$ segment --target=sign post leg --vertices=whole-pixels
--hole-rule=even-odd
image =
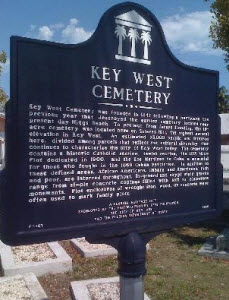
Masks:
[[[120,276],[120,300],[130,300],[128,299],[135,300],[144,300],[144,293],[143,276],[141,276],[137,278],[128,278]]]
[[[146,272],[145,266],[146,248],[145,242],[142,239],[138,233],[134,232],[120,239],[118,250],[118,259],[119,265],[118,272],[120,276],[120,300],[144,300],[144,294],[143,279]]]

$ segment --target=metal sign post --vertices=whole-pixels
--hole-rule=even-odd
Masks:
[[[120,279],[120,300],[130,300],[128,299],[137,300],[143,300],[144,298],[144,291],[143,276],[141,276],[137,278],[126,278],[121,276]]]
[[[118,251],[118,255],[119,267],[118,272],[120,276],[120,300],[130,300],[128,299],[137,300],[144,300],[144,290],[143,279],[146,272],[145,264],[146,252],[146,246],[144,242],[138,233],[134,232],[122,238],[119,243]]]
[[[118,250],[118,268],[117,272],[120,276],[120,300],[144,300],[144,285],[143,281],[146,273],[146,269],[145,265],[146,259],[146,245],[156,234],[149,233],[145,234],[140,234],[135,231],[121,237],[108,238],[90,237],[84,237],[88,242],[94,244],[106,244],[111,246]]]

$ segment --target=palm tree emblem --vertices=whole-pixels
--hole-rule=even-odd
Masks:
[[[125,61],[144,64],[151,65],[151,60],[149,60],[149,53],[150,45],[152,41],[151,35],[152,25],[137,12],[134,9],[116,16],[115,17],[114,39],[118,38],[118,51],[115,55],[115,59]],[[128,41],[123,42],[127,39]],[[142,57],[137,57],[140,55]],[[129,47],[127,47],[129,43]]]
[[[147,31],[143,31],[141,35],[141,39],[144,44],[144,59],[147,59],[148,61],[148,45],[151,44],[152,40],[149,32]]]
[[[123,26],[117,25],[115,31],[116,36],[119,38],[118,53],[120,55],[122,55],[123,45],[123,43],[122,43],[126,36],[127,36],[125,27]]]
[[[136,42],[139,38],[139,35],[137,29],[131,28],[130,29],[128,33],[129,38],[131,42],[131,55],[132,57],[136,57],[136,47],[135,49]]]

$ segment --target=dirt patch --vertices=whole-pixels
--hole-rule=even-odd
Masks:
[[[61,274],[52,275],[52,274],[40,277],[39,276],[39,281],[46,292],[47,295],[50,300],[72,300],[72,299],[70,295],[70,289],[69,291],[70,282],[75,280],[71,272],[67,273]]]

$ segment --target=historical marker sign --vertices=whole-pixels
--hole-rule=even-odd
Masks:
[[[159,231],[186,222],[192,222],[216,216],[220,212],[221,180],[219,134],[217,111],[218,72],[190,67],[179,62],[168,49],[160,24],[148,10],[137,4],[125,3],[113,7],[104,14],[95,33],[88,41],[77,45],[67,45],[16,37],[11,38],[11,97],[7,112],[7,154],[3,182],[2,208],[3,212],[2,237],[6,243],[16,244],[92,235],[109,236],[124,234],[134,230],[141,232]]]

